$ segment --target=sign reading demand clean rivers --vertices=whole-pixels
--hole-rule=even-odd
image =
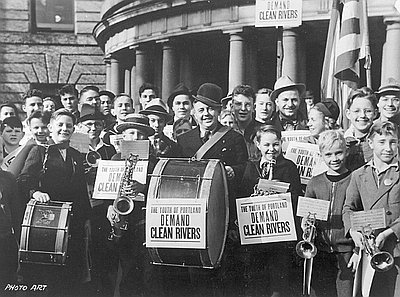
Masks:
[[[256,0],[255,11],[256,9],[255,22],[255,27],[275,27],[279,26],[296,27],[300,26],[302,22],[302,0],[284,0],[280,1],[262,0]]]

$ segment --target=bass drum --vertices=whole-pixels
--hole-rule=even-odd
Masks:
[[[224,249],[229,218],[228,193],[227,181],[224,166],[219,160],[206,160],[196,161],[184,159],[160,159],[153,172],[149,185],[148,200],[153,199],[206,199],[206,249],[166,248],[148,248],[153,264],[187,267],[216,268],[220,263]]]
[[[19,254],[20,262],[25,263],[57,265],[64,265],[67,257],[68,233],[70,214],[72,206],[72,202],[66,202],[50,201],[46,203],[41,203],[31,199],[27,204],[22,224]]]

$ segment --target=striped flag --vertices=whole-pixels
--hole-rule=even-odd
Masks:
[[[340,34],[336,50],[336,60],[335,77],[342,81],[352,88],[357,88],[359,80],[359,67],[358,60],[365,57],[365,53],[363,44],[362,18],[363,15],[362,10],[362,0],[344,0],[343,3],[342,17],[341,21]]]
[[[347,97],[352,88],[357,88],[359,80],[359,69],[358,60],[365,56],[365,52],[363,48],[363,36],[361,28],[363,23],[362,0],[333,0],[327,39],[323,66],[321,78],[321,96],[322,100],[333,99],[337,102],[341,110],[344,111]],[[342,112],[341,116],[342,120],[346,120]]]

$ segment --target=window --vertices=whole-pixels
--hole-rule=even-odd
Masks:
[[[74,0],[31,0],[32,27],[34,31],[39,32],[45,31],[72,32],[74,31]]]

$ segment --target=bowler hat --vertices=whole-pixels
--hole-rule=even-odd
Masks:
[[[139,130],[146,134],[147,136],[151,136],[155,133],[154,129],[149,126],[149,119],[146,115],[140,114],[128,114],[126,118],[125,122],[121,123],[116,126],[116,130],[120,133],[127,129],[132,128],[138,129]]]
[[[141,114],[148,115],[152,114],[165,117],[167,123],[168,122],[172,119],[172,117],[167,111],[167,109],[165,103],[160,98],[156,98],[154,99],[153,99],[147,104],[145,109],[139,112]]]
[[[199,88],[197,92],[196,96],[194,96],[194,102],[198,101],[212,107],[221,107],[222,90],[218,85],[211,83],[203,83]]]
[[[179,83],[174,89],[170,95],[167,100],[167,105],[168,105],[170,109],[172,109],[173,101],[176,96],[181,95],[187,95],[192,102],[192,95],[190,91],[183,83]]]
[[[297,89],[299,93],[300,97],[302,96],[305,91],[305,85],[300,83],[296,83],[288,76],[281,76],[275,83],[273,92],[271,94],[271,100],[274,101],[279,95],[281,93],[288,90]]]
[[[93,106],[88,104],[83,104],[80,112],[80,116],[77,122],[82,122],[88,120],[104,120],[104,117],[102,113]]]
[[[340,112],[339,106],[338,105],[335,101],[331,100],[326,100],[328,101],[319,102],[314,106],[326,116],[332,118],[336,121],[338,119]]]
[[[385,93],[400,93],[400,82],[395,79],[391,77],[390,77],[382,84],[376,93],[376,95],[380,96]]]
[[[113,100],[115,98],[115,94],[110,91],[106,90],[103,90],[99,92],[99,96],[103,96],[103,95],[107,96]]]

